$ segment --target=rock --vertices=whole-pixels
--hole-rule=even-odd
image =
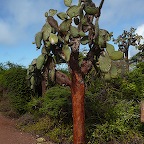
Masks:
[[[39,144],[46,141],[43,137],[38,138],[36,139],[37,143],[38,144]]]

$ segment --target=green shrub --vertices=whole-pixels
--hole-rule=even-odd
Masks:
[[[70,118],[71,116],[71,96],[70,89],[66,87],[60,86],[56,86],[54,87],[53,87],[47,90],[47,91],[44,97],[43,96],[43,101],[42,108],[40,108],[40,110],[42,113],[47,114],[52,117],[56,117],[54,118],[61,116],[59,115],[63,116],[62,115]]]
[[[53,118],[56,118],[71,121],[72,110],[71,101],[71,97],[70,89],[67,87],[59,86],[55,86],[47,90],[46,94],[42,97],[33,97],[29,103],[28,103],[27,107],[29,112],[33,114],[37,117],[38,117],[42,116],[47,115]]]
[[[38,135],[49,137],[49,139],[55,142],[56,143],[66,143],[71,144],[72,142],[72,127],[69,123],[69,125],[63,124],[59,121],[56,119],[52,119],[48,116],[47,116],[40,118],[38,121],[32,124],[25,125],[23,128],[24,131],[29,132],[34,132],[36,134],[40,134]]]
[[[27,108],[26,107],[28,102],[30,101],[31,97],[31,90],[28,88],[26,80],[26,69],[24,67],[16,65],[13,64],[10,68],[6,69],[1,72],[0,73],[0,85],[4,88],[2,89],[7,89],[8,92],[7,97],[10,100],[12,108],[18,113],[21,114],[25,113]]]
[[[116,100],[118,101],[113,105],[110,105],[109,111],[106,112],[108,113],[103,113],[104,116],[106,121],[104,122],[106,123],[97,124],[96,122],[95,127],[95,129],[92,134],[89,142],[96,144],[101,143],[105,143],[113,141],[120,143],[124,143],[125,142],[129,143],[132,138],[136,138],[135,135],[141,142],[142,138],[142,134],[139,133],[141,132],[138,132],[140,124],[139,119],[139,115],[138,110],[139,110],[138,106],[135,106],[133,101],[120,100]],[[104,107],[107,108],[108,106],[108,105]],[[113,103],[112,100],[111,103]]]
[[[86,131],[87,143],[92,144],[106,143],[110,143],[119,144],[119,143],[128,144],[134,143],[142,144],[144,143],[144,139],[143,135],[144,133],[143,129],[144,127],[142,123],[140,121],[140,103],[139,103],[144,97],[144,83],[143,79],[144,79],[142,71],[142,68],[138,68],[133,71],[127,75],[124,79],[120,78],[114,79],[108,82],[105,82],[99,78],[95,79],[97,81],[91,81],[88,86],[86,94],[85,102],[86,118]]]

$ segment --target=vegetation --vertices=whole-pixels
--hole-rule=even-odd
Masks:
[[[13,110],[14,110],[18,113],[21,114],[25,113],[27,108],[27,103],[30,101],[31,97],[31,91],[29,87],[27,85],[26,78],[25,80],[26,74],[26,68],[23,67],[9,62],[5,64],[7,65],[1,67],[0,76],[0,82],[1,92],[2,92],[4,97],[8,97],[9,100]]]
[[[120,63],[124,55],[128,59],[128,49],[130,45],[136,45],[140,38],[138,35],[133,35],[134,29],[131,29],[131,33],[124,31],[121,38],[116,40],[124,51],[116,51],[113,45],[109,44],[112,34],[105,30],[99,28],[99,20],[104,0],[101,0],[100,6],[96,6],[91,0],[80,0],[78,5],[72,5],[72,0],[63,0],[68,9],[65,13],[59,13],[55,10],[51,9],[45,13],[46,21],[41,31],[36,34],[35,39],[36,48],[40,49],[42,44],[42,54],[30,64],[28,70],[22,66],[17,65],[9,62],[6,65],[0,64],[0,95],[1,103],[0,105],[1,111],[12,111],[16,114],[21,115],[19,126],[24,130],[29,132],[33,132],[40,135],[44,135],[48,137],[56,143],[84,143],[94,144],[113,143],[117,144],[122,143],[127,144],[136,143],[140,144],[144,143],[144,136],[143,125],[140,121],[140,103],[144,97],[144,63],[138,63],[131,73],[123,73],[123,77],[121,77],[121,70],[119,66],[117,66],[117,59]],[[89,48],[88,53],[84,56],[79,50],[80,44],[85,45],[87,44]],[[57,70],[55,65],[65,63],[69,66],[67,70]],[[60,26],[54,17],[55,13],[62,21]],[[3,108],[5,100],[8,103],[7,107]],[[143,51],[143,44],[138,48]]]
[[[105,143],[123,143],[127,144],[136,143],[140,144],[144,143],[144,134],[143,125],[140,121],[140,103],[144,97],[144,62],[138,63],[137,67],[133,71],[129,73],[123,78],[120,77],[109,81],[105,81],[105,79],[96,77],[93,79],[87,79],[87,86],[85,99],[86,131],[86,143],[92,144]],[[33,95],[25,85],[26,79],[25,80],[26,73],[26,69],[21,66],[16,66],[12,68],[4,68],[0,73],[0,82],[4,90],[8,90],[3,96],[1,92],[1,103],[0,101],[1,111],[2,111],[2,99],[9,99],[11,103],[7,106],[12,108],[6,111],[6,113],[12,109],[19,115],[25,113],[19,120],[19,127],[27,132],[31,132],[48,137],[53,141],[57,143],[72,143],[73,136],[72,133],[72,116],[71,118],[72,110],[72,105],[69,87],[63,86],[55,86],[50,88],[47,92],[44,97],[40,97],[36,95]],[[14,79],[18,76],[18,72],[22,74],[18,79],[24,83],[17,83]],[[13,89],[10,89],[9,85],[7,81],[13,79],[13,83],[9,83]],[[27,90],[30,92],[25,95],[25,90]],[[17,96],[16,99],[13,95]],[[8,85],[4,84],[4,80],[6,84]],[[14,85],[17,84],[17,87]],[[19,104],[21,101],[21,105]]]
[[[71,0],[64,0],[64,4],[68,7],[66,12],[62,12],[58,13],[57,10],[51,9],[45,13],[46,21],[40,32],[36,33],[35,40],[36,48],[39,49],[41,48],[41,55],[36,58],[32,62],[29,66],[28,71],[28,77],[27,77],[30,82],[30,87],[35,92],[38,86],[42,88],[42,95],[44,96],[50,85],[58,84],[62,85],[69,86],[71,91],[72,103],[73,127],[73,143],[85,143],[85,111],[84,107],[85,95],[85,76],[90,72],[92,68],[97,72],[102,72],[105,79],[108,79],[117,77],[119,72],[118,68],[112,63],[123,58],[123,52],[115,50],[114,46],[107,42],[111,40],[112,33],[110,33],[106,30],[100,29],[99,25],[99,21],[101,13],[101,10],[103,6],[104,0],[102,0],[98,6],[90,0],[79,0],[78,5],[73,5]],[[56,69],[56,65],[61,63],[66,63],[68,66],[69,76]],[[82,59],[80,51],[80,45],[88,45],[88,53]],[[59,25],[58,23],[59,18],[62,21]],[[57,14],[58,21],[55,17],[56,13]]]
[[[144,44],[141,43],[141,41],[143,38],[142,36],[137,34],[136,31],[136,29],[132,27],[131,26],[130,31],[128,31],[124,30],[122,34],[120,35],[115,39],[113,39],[114,43],[117,44],[118,44],[119,50],[123,52],[124,52],[124,58],[126,62],[126,71],[129,71],[129,62],[128,57],[129,49],[132,45],[133,46],[142,52],[139,52],[142,54],[144,50]],[[139,56],[137,60],[141,61],[142,60],[142,56],[141,56]]]

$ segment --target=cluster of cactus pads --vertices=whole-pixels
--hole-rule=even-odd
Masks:
[[[46,21],[46,22],[42,28],[41,31],[36,34],[34,44],[36,44],[37,49],[41,49],[41,55],[36,59],[34,59],[28,69],[28,79],[30,80],[31,84],[31,88],[33,89],[39,78],[37,78],[37,72],[41,73],[42,76],[43,72],[43,69],[47,61],[51,58],[51,61],[49,65],[48,72],[48,77],[51,77],[53,81],[54,80],[55,70],[55,64],[63,62],[67,63],[69,62],[72,49],[71,47],[75,38],[79,38],[82,45],[84,45],[88,44],[90,48],[94,44],[98,44],[100,49],[104,51],[106,50],[105,54],[100,56],[99,61],[99,66],[101,70],[101,71],[105,73],[105,76],[109,74],[111,78],[117,75],[116,72],[116,68],[112,65],[112,61],[115,60],[121,59],[123,56],[121,52],[117,51],[115,51],[113,46],[107,43],[107,41],[109,41],[111,37],[111,33],[109,33],[105,30],[99,29],[98,21],[99,19],[98,18],[100,11],[99,7],[95,7],[97,6],[91,1],[93,0],[79,0],[79,1],[78,5],[72,5],[72,0],[64,0],[64,3],[68,8],[66,12],[63,12],[57,13],[57,10],[51,9],[47,12],[45,13]],[[56,19],[55,19],[56,16],[62,21],[59,25]],[[95,23],[93,22],[95,19]]]
[[[121,71],[122,70],[117,68],[119,67],[115,67],[117,66],[112,62],[115,61],[119,60],[123,58],[123,53],[120,51],[115,51],[114,46],[108,43],[106,45],[106,51],[102,53],[104,54],[100,55],[98,64],[99,64],[100,69],[103,73],[104,74],[104,78],[107,80],[110,80],[112,78],[116,78]]]

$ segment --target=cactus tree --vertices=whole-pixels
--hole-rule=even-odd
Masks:
[[[120,35],[115,39],[112,40],[116,43],[114,44],[118,44],[119,50],[124,52],[124,58],[127,64],[127,72],[129,69],[129,62],[128,57],[129,47],[132,46],[133,46],[139,49],[140,50],[142,50],[144,46],[144,44],[143,46],[140,42],[142,38],[143,40],[143,37],[142,36],[137,34],[136,32],[135,34],[136,30],[135,28],[130,28],[130,31],[129,32],[125,30],[124,30],[122,34]]]
[[[67,11],[58,13],[57,10],[50,9],[49,11],[45,13],[46,21],[41,31],[36,34],[35,38],[35,42],[37,49],[41,49],[42,54],[38,58],[34,60],[29,67],[28,72],[28,78],[31,82],[30,84],[32,89],[35,89],[35,86],[41,82],[43,95],[45,92],[50,82],[59,84],[69,86],[71,90],[73,110],[73,144],[85,144],[85,133],[84,124],[85,118],[84,105],[85,85],[84,78],[86,74],[90,71],[92,67],[100,69],[105,77],[116,77],[117,73],[117,69],[112,65],[112,61],[123,58],[123,52],[115,51],[113,46],[107,43],[111,37],[111,33],[103,29],[99,29],[99,19],[104,1],[105,0],[101,0],[100,6],[96,6],[91,0],[79,0],[78,5],[72,5],[72,0],[64,0],[64,4],[68,7]],[[56,70],[55,65],[61,63],[64,62],[68,64],[69,71],[71,75],[71,78],[64,74],[58,70]],[[80,52],[79,49],[80,45],[88,45],[89,49],[88,53],[84,58],[80,64],[79,60],[79,56]],[[55,15],[62,21],[59,25],[54,15]]]

